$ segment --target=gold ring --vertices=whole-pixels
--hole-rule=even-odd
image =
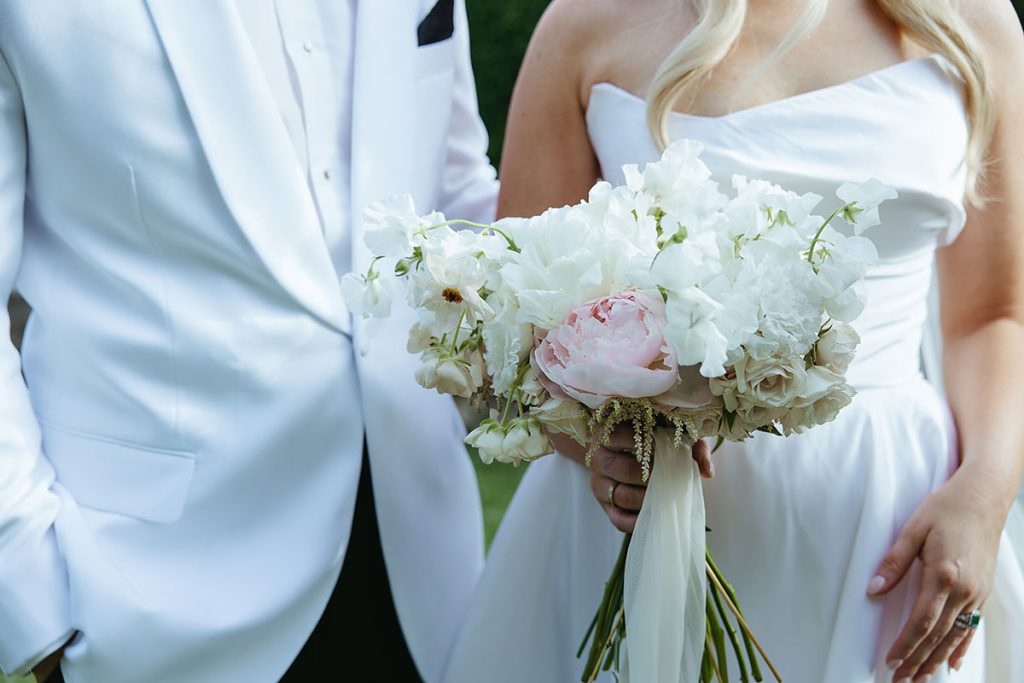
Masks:
[[[609,486],[607,498],[608,504],[614,507],[618,507],[614,501],[614,497],[615,491],[620,482],[617,481]]]

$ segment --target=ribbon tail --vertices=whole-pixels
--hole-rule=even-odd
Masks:
[[[706,637],[705,614],[706,593],[705,550],[705,515],[701,480],[688,443],[678,448],[673,443],[673,435],[659,430],[656,434],[654,464],[643,506],[627,554],[624,582],[624,603],[627,634],[622,665],[623,681],[671,683],[691,683],[698,680]]]

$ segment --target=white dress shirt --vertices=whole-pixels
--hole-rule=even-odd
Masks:
[[[235,4],[294,146],[298,161],[305,173],[319,213],[324,234],[339,275],[351,269],[351,251],[349,226],[353,59],[355,0],[235,0]]]

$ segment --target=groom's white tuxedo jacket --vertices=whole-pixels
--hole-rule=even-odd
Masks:
[[[0,668],[21,669],[73,630],[81,632],[63,661],[68,683],[274,681],[283,673],[313,628],[332,590],[344,558],[366,433],[383,547],[398,614],[416,663],[427,681],[437,680],[482,563],[482,530],[475,481],[461,442],[461,427],[451,401],[416,387],[401,319],[368,336],[345,309],[310,190],[232,0],[6,0],[0,4],[0,297],[16,286],[34,307],[20,362],[10,345],[0,347]],[[496,193],[471,78],[464,7],[456,2],[454,38],[418,48],[417,26],[434,3],[429,0],[363,0],[357,5],[351,169],[353,262],[358,271],[368,264],[357,225],[366,202],[409,191],[423,210],[438,207],[461,217],[489,219]],[[352,619],[360,619],[359,595],[350,595]]]

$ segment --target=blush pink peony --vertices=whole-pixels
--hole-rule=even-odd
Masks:
[[[678,380],[678,369],[675,352],[664,338],[663,330],[667,322],[663,300],[638,291],[627,291],[592,302],[573,310],[562,325],[549,331],[533,352],[533,363],[543,383],[554,396],[574,399],[593,409],[599,408],[612,397],[645,398],[656,397],[672,389]]]

